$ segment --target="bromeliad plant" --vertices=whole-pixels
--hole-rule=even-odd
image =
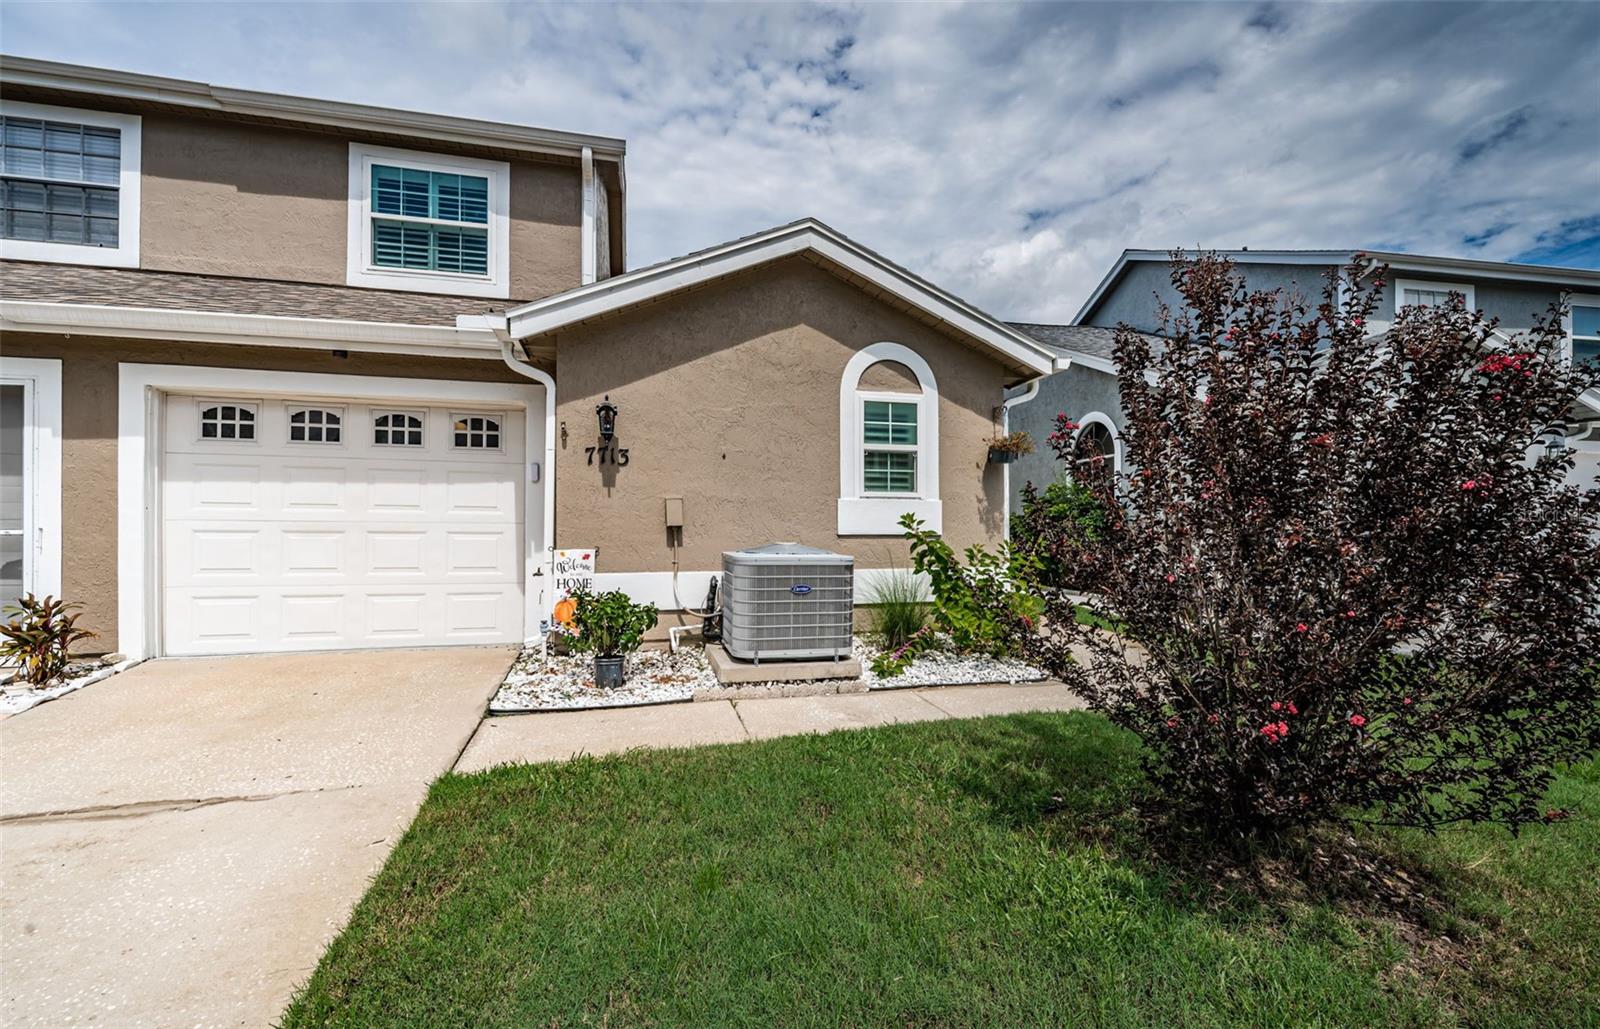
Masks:
[[[5,614],[12,616],[0,629],[0,659],[18,664],[20,679],[36,687],[44,686],[61,676],[70,662],[70,649],[74,643],[95,637],[94,632],[76,627],[81,605],[58,600],[50,596],[40,599],[29,593],[20,598],[16,605],[6,607]]]
[[[1093,544],[1101,581],[1095,611],[1122,626],[1116,636],[1077,624],[1064,599],[1052,599],[1051,633],[1036,658],[1145,743],[1154,791],[1186,824],[1222,830],[1236,840],[1317,822],[1365,819],[1432,830],[1451,822],[1497,822],[1513,828],[1544,816],[1541,798],[1557,765],[1593,755],[1600,739],[1600,489],[1570,485],[1571,457],[1545,441],[1583,392],[1600,384],[1600,367],[1567,363],[1559,310],[1510,343],[1458,297],[1438,308],[1406,308],[1381,336],[1367,330],[1383,284],[1355,265],[1329,281],[1316,308],[1280,292],[1248,292],[1229,261],[1210,255],[1186,264],[1176,256],[1172,280],[1185,309],[1163,314],[1165,343],[1157,354],[1148,337],[1119,328],[1116,347],[1129,473],[1100,480],[1109,520]],[[1089,653],[1081,665],[1068,652],[1074,643]]]
[[[1037,560],[1002,543],[998,554],[987,552],[981,545],[966,548],[964,565],[938,533],[924,528],[921,520],[908,513],[899,520],[908,541],[914,570],[928,578],[933,598],[932,612],[937,626],[950,636],[957,648],[998,657],[1017,653],[1032,634],[1045,602],[1027,587],[1037,576]]]

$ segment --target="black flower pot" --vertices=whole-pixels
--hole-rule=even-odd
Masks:
[[[624,667],[625,657],[620,656],[597,656],[594,660],[594,674],[596,687],[604,689],[613,689],[621,687],[624,682]]]
[[[988,452],[988,462],[994,464],[1006,464],[1013,463],[1019,455],[1013,451],[990,448]]]

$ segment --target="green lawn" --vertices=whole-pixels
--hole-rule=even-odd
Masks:
[[[443,778],[285,1019],[288,1025],[953,1025],[1596,1025],[1600,984],[1600,774],[1592,763],[1563,776],[1549,800],[1574,812],[1562,825],[1533,827],[1517,839],[1487,828],[1430,838],[1391,833],[1368,839],[1444,902],[1425,924],[1387,917],[1380,905],[1313,894],[1271,901],[1150,858],[1127,813],[1138,782],[1134,743],[1095,715],[1069,713],[945,722],[683,751],[660,751]]]

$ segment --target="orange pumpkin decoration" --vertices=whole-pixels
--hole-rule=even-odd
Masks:
[[[560,624],[570,630],[575,630],[575,615],[577,607],[577,601],[569,597],[561,600],[555,605],[554,614],[555,620]]]

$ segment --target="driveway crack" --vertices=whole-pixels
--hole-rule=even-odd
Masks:
[[[359,789],[359,785],[297,789],[269,793],[146,801],[122,804],[102,805],[0,816],[0,825],[20,825],[44,822],[65,821],[92,821],[139,817],[153,814],[193,810],[228,803],[245,803],[266,801],[288,796]]]

